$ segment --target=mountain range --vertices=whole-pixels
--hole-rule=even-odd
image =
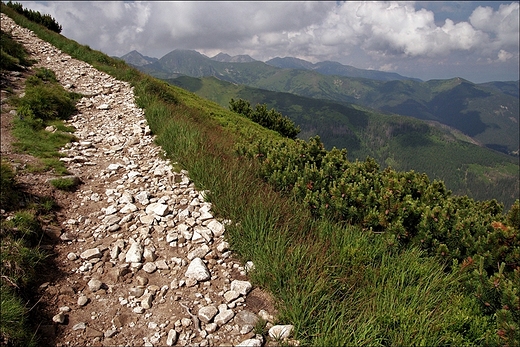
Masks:
[[[435,121],[454,128],[472,138],[475,142],[487,147],[507,154],[518,155],[520,144],[518,127],[520,110],[519,105],[519,82],[494,82],[478,84],[459,78],[440,80],[421,81],[404,77],[397,74],[379,71],[357,69],[349,66],[334,62],[311,63],[297,58],[275,58],[265,63],[255,60],[248,56],[238,56],[234,57],[221,53],[212,58],[192,50],[174,50],[159,59],[146,57],[135,51],[128,53],[120,58],[146,73],[165,80],[181,76],[200,77],[213,76],[220,80],[267,90],[289,93],[310,98],[330,100],[342,104],[356,104],[389,114],[399,114],[429,121]],[[359,77],[359,74],[372,77],[370,78]],[[238,60],[247,62],[233,62]]]
[[[315,64],[301,59],[290,57],[281,58],[277,57],[264,62],[258,61],[247,55],[243,55],[231,56],[222,52],[211,58],[194,50],[186,50],[176,49],[159,59],[145,56],[134,50],[120,57],[126,62],[137,67],[143,67],[150,65],[147,69],[157,70],[162,73],[166,74],[171,73],[175,75],[181,74],[196,77],[202,77],[212,75],[218,77],[225,78],[226,74],[230,69],[230,65],[223,65],[218,63],[252,63],[258,68],[262,67],[267,71],[277,71],[274,69],[269,69],[269,67],[284,69],[293,69],[313,71],[325,75],[335,75],[349,77],[358,77],[384,81],[397,80],[405,80],[409,79],[417,81],[422,81],[418,79],[406,77],[395,73],[373,70],[369,70],[359,69],[349,65],[344,65],[337,62],[330,61],[320,62]],[[163,75],[160,77],[176,77]],[[187,62],[186,58],[191,59]]]

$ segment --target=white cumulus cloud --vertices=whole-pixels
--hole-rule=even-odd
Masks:
[[[191,1],[176,2],[142,1],[46,1],[21,1],[25,7],[51,14],[63,27],[63,35],[111,55],[121,56],[134,49],[146,55],[160,57],[174,49],[193,49],[206,54],[215,54],[221,51],[232,55],[247,54],[258,60],[265,60],[278,56],[293,56],[311,61],[333,60],[363,68],[371,66],[392,67],[397,71],[411,71],[411,66],[420,73],[422,66],[442,66],[446,69],[452,66],[454,73],[477,62],[493,62],[502,64],[502,74],[512,76],[518,75],[519,45],[519,2],[485,6],[469,2],[463,2],[466,19],[460,16],[452,2],[427,6],[420,2],[375,2],[289,1],[283,2],[255,1],[251,2]],[[435,11],[443,11],[442,21],[436,18]]]

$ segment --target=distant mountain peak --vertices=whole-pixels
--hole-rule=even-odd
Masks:
[[[277,67],[282,68],[301,69],[312,70],[314,65],[313,63],[306,61],[305,60],[293,57],[286,57],[282,58],[280,57],[276,57],[267,61],[266,60],[266,64]]]
[[[244,63],[252,62],[257,61],[248,55],[243,55],[231,56],[228,54],[221,52],[220,53],[211,58],[212,60],[220,62],[242,63]]]
[[[231,55],[221,52],[219,53],[213,57],[211,57],[212,60],[219,61],[227,61],[233,57],[229,56]]]
[[[158,61],[158,59],[156,58],[145,56],[136,50],[132,50],[132,51],[122,56],[121,55],[121,59],[125,61],[127,63],[136,66],[143,66],[151,64]]]

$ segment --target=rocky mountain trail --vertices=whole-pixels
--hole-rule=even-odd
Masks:
[[[23,45],[37,62],[35,66],[53,70],[64,88],[86,95],[77,104],[77,113],[66,122],[74,128],[77,140],[62,149],[67,168],[81,183],[75,192],[58,191],[48,183],[49,173],[24,173],[21,166],[20,177],[34,193],[52,196],[60,207],[56,225],[49,225],[44,232],[55,241],[46,247],[53,253],[54,266],[41,275],[40,297],[35,307],[41,316],[40,332],[46,344],[60,346],[249,346],[275,345],[291,337],[292,325],[275,325],[276,310],[269,294],[251,284],[247,273],[254,270],[254,263],[241,264],[230,251],[226,238],[226,226],[233,221],[214,217],[211,204],[205,201],[205,192],[197,190],[185,170],[177,171],[155,142],[142,111],[135,103],[133,90],[129,83],[117,80],[86,63],[70,57],[2,14],[1,27]],[[9,122],[14,115],[2,100],[2,157],[13,162],[30,159],[15,153],[4,141],[11,143]],[[26,73],[9,76],[19,93]]]

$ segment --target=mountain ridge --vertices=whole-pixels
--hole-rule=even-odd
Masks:
[[[353,77],[370,78],[380,80],[402,80],[409,79],[419,81],[423,81],[416,78],[408,77],[395,73],[376,70],[362,69],[356,68],[352,66],[333,61],[326,61],[315,63],[316,64],[294,57],[288,57],[282,58],[276,57],[264,62],[267,65],[280,68],[286,68],[296,61],[302,62],[299,67],[306,70],[314,70],[320,73],[330,75],[337,75],[349,77]],[[133,56],[136,53],[148,61],[153,60],[153,62],[160,61],[167,56],[172,56],[172,54],[183,54],[194,55],[194,51],[208,60],[205,64],[211,64],[210,61],[221,63],[243,63],[262,62],[247,55],[238,55],[234,56],[221,52],[211,58],[195,50],[179,49],[175,49],[163,55],[161,58],[155,58],[147,57],[135,50],[119,57],[126,62],[135,66],[143,66],[132,63]],[[201,76],[193,76],[196,77],[203,77]]]
[[[280,68],[258,61],[243,63],[224,62],[216,61],[194,50],[181,50],[177,49],[170,52],[156,62],[136,68],[155,77],[163,79],[175,78],[184,75],[198,78],[212,76],[224,81],[272,91],[285,92],[316,99],[326,99],[341,103],[352,103],[390,114],[395,113],[424,120],[437,121],[456,128],[492,149],[511,155],[518,155],[520,144],[518,133],[519,116],[520,112],[519,99],[515,94],[517,84],[508,82],[483,84],[476,84],[461,78],[420,81],[410,79],[392,80],[381,80],[325,74],[319,72],[316,66],[329,66],[346,68],[339,63],[323,64],[314,64],[298,58],[274,58],[274,62],[281,66],[284,62],[295,68]],[[230,56],[221,54],[222,60],[229,60]]]
[[[333,75],[364,78],[386,81],[391,80],[408,80],[408,79],[422,82],[421,79],[403,76],[396,73],[367,69],[360,69],[349,65],[345,65],[334,61],[323,61],[316,63],[312,63],[299,58],[289,57],[282,58],[277,57],[266,61],[266,64],[277,67],[284,68],[301,69],[317,71],[318,72],[325,75]]]

